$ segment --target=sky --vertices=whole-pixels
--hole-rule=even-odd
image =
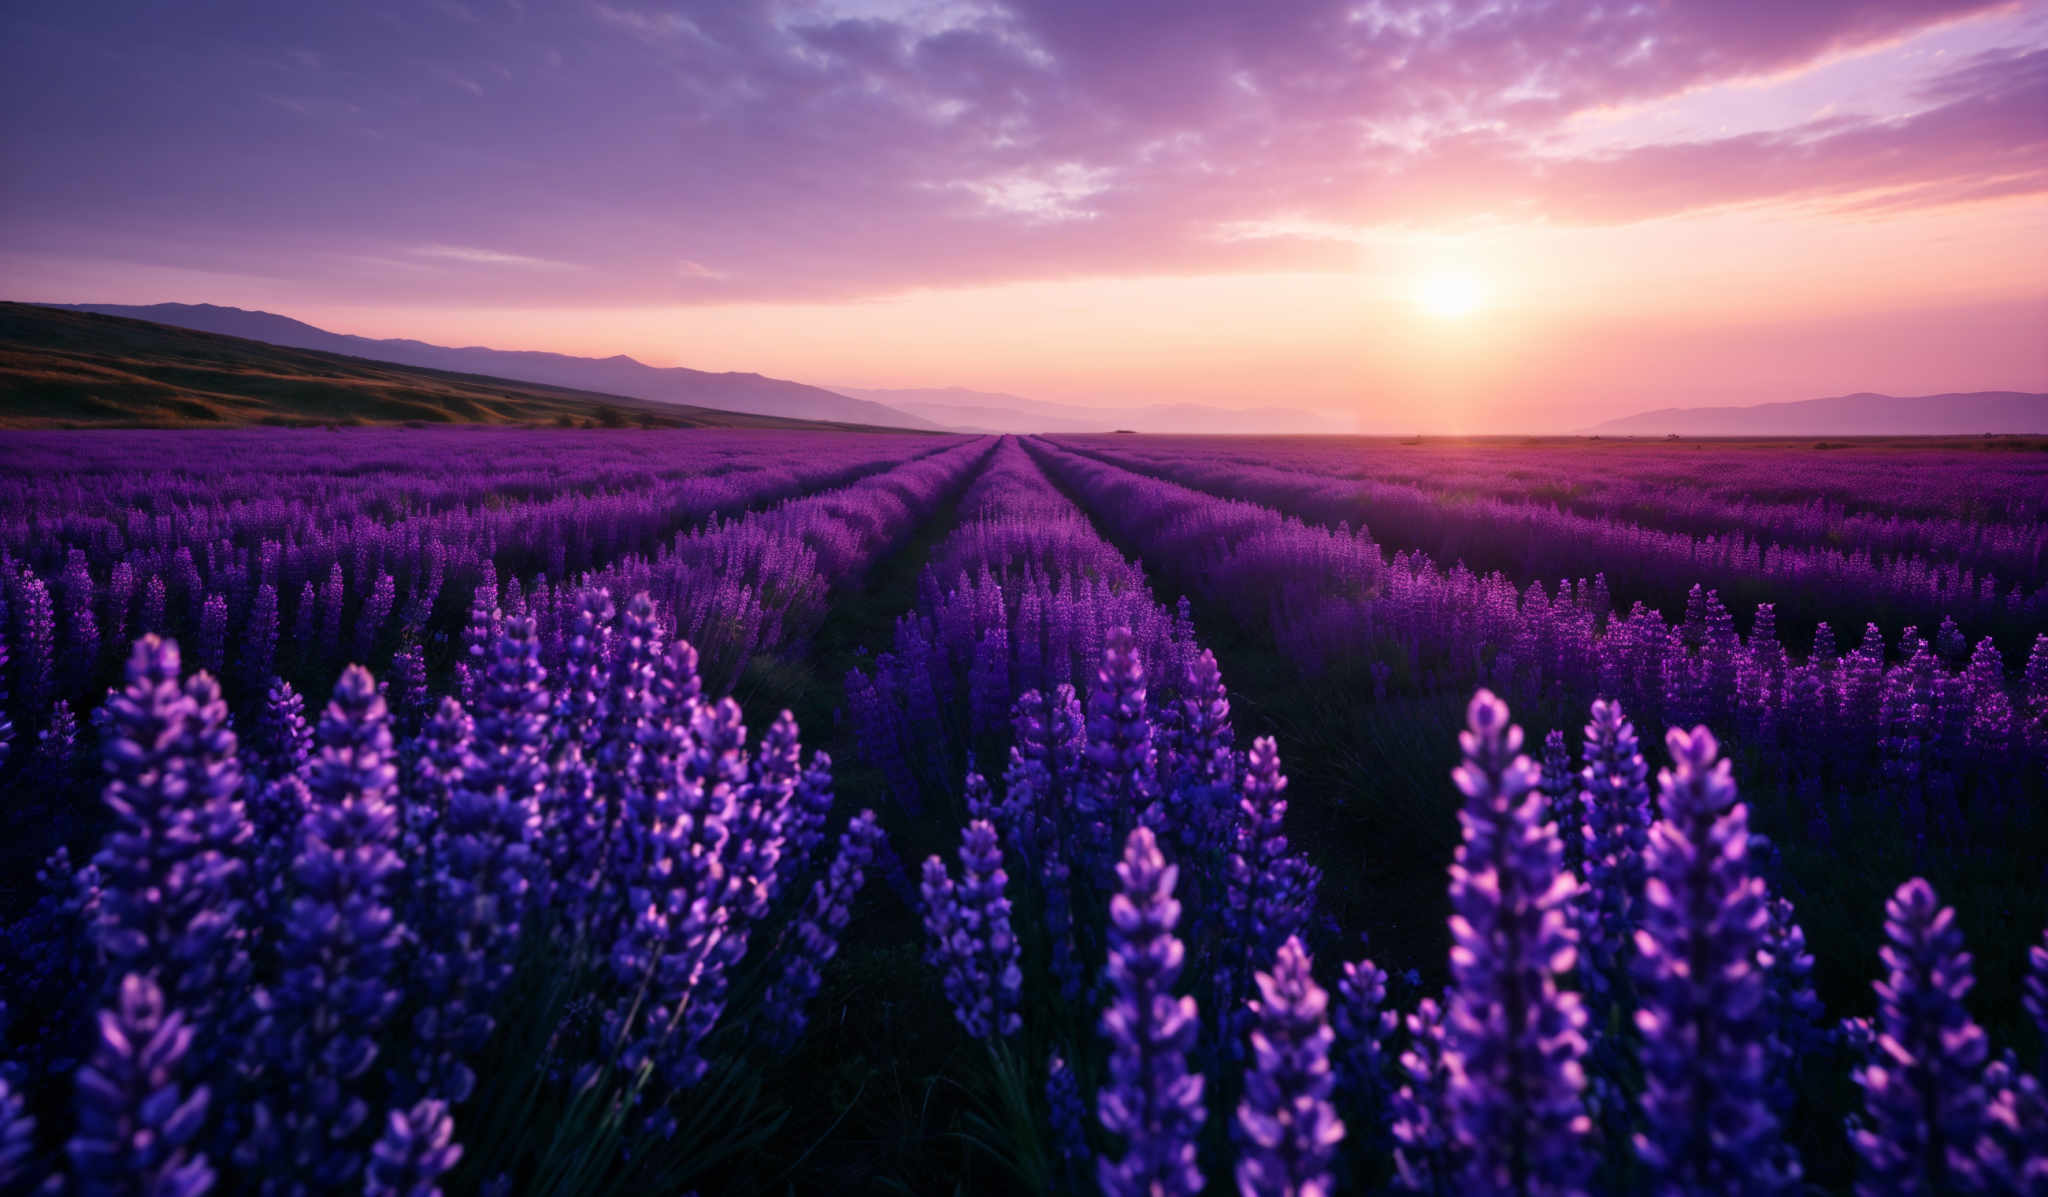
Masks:
[[[277,311],[338,332],[606,356],[859,387],[966,387],[1073,403],[1183,402],[1304,408],[1357,431],[1558,431],[1653,407],[1781,401],[1844,393],[2048,388],[2048,2],[1785,0],[1261,0],[459,0],[281,5],[272,0],[12,0],[0,21],[0,295],[52,302],[206,302]]]

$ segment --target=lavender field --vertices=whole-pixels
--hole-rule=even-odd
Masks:
[[[1059,1193],[1064,1194],[2048,1194],[2048,466],[2039,444],[1430,440],[390,428],[9,433],[0,444],[0,783],[10,821],[0,895],[0,1192],[101,1194]]]

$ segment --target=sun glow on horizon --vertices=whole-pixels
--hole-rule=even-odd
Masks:
[[[1470,315],[1483,305],[1487,297],[1486,289],[1480,280],[1471,273],[1460,271],[1439,271],[1423,277],[1416,286],[1415,299],[1425,313],[1443,319],[1456,319]]]

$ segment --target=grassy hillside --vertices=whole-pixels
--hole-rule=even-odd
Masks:
[[[402,366],[174,328],[144,321],[14,303],[0,303],[0,427],[223,427],[256,424],[340,424],[439,423],[764,428],[854,427],[653,402],[515,381]]]

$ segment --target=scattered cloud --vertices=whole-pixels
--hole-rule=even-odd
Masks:
[[[723,280],[717,297],[808,299],[1073,275],[1348,268],[1352,256],[1327,252],[1381,228],[1446,231],[1507,221],[1615,225],[1729,205],[1779,204],[1870,213],[2048,191],[2048,19],[2008,0],[1821,0],[1771,5],[1685,0],[1589,7],[1534,0],[918,0],[747,0],[684,6],[641,0],[586,0],[558,6],[425,5],[401,20],[335,5],[288,23],[260,0],[224,0],[218,23],[180,22],[144,0],[113,0],[154,55],[125,63],[119,88],[81,52],[110,22],[55,10],[34,25],[1,22],[6,97],[48,115],[0,134],[11,173],[0,216],[44,250],[87,249],[113,224],[156,230],[168,266],[232,238],[268,258],[400,245],[439,263],[447,295],[489,296],[509,269],[548,273],[554,299],[629,303],[672,295],[677,277]],[[237,68],[255,55],[286,63],[316,44],[318,68],[283,76]]]
[[[534,270],[573,270],[579,268],[571,263],[481,248],[443,245],[430,245],[415,248],[411,251],[414,255],[474,265],[506,267]]]

